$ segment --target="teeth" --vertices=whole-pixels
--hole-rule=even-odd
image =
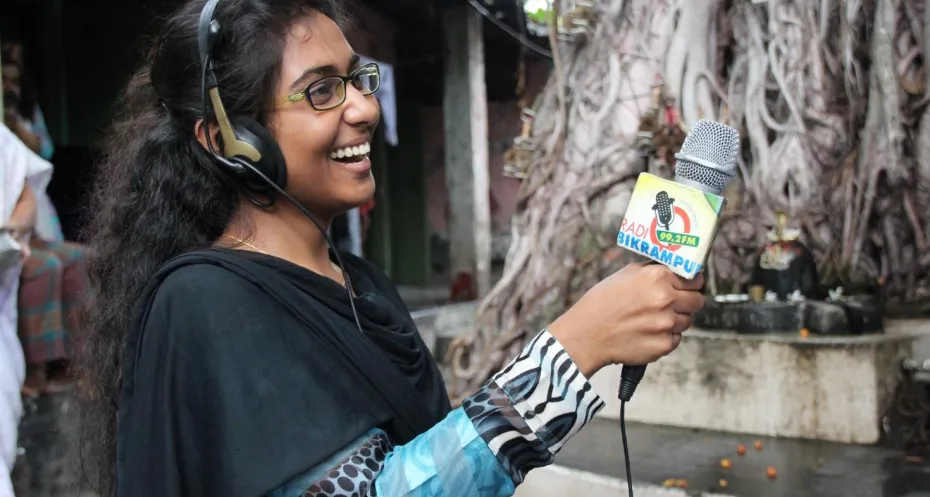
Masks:
[[[336,159],[350,158],[354,157],[367,155],[370,151],[370,143],[365,143],[359,146],[347,147],[331,152],[331,158]]]

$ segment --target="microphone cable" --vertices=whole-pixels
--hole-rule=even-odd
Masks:
[[[621,379],[618,391],[618,398],[621,402],[620,417],[620,424],[625,466],[627,484],[629,497],[634,497],[633,485],[631,474],[631,466],[627,436],[625,422],[625,409],[626,405],[631,399],[640,381],[643,377],[646,369],[646,365],[624,365],[621,374]]]
[[[621,400],[620,417],[620,424],[624,457],[627,484],[629,497],[634,497],[632,480],[631,477],[631,467],[625,422],[625,411],[626,401]]]

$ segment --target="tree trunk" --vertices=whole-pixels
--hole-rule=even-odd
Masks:
[[[525,341],[568,307],[594,283],[633,258],[615,247],[616,234],[637,175],[646,170],[671,176],[671,167],[652,167],[662,160],[646,161],[638,149],[640,126],[655,115],[649,98],[657,73],[663,77],[665,95],[673,98],[686,128],[700,117],[724,121],[740,130],[743,141],[739,177],[727,192],[730,201],[708,265],[708,288],[738,291],[747,282],[761,242],[777,211],[784,209],[803,232],[803,240],[815,253],[825,285],[878,284],[892,303],[920,304],[928,298],[930,257],[926,249],[930,209],[930,124],[922,63],[930,31],[930,14],[919,0],[771,0],[767,2],[726,0],[602,0],[596,4],[597,21],[590,36],[559,44],[555,72],[537,102],[532,166],[523,184],[503,278],[480,304],[476,330],[453,344],[449,357],[456,397],[474,390],[519,350]]]

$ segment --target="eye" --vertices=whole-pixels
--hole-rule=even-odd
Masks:
[[[344,90],[343,81],[339,78],[327,78],[311,84],[307,91],[307,98],[313,106],[317,108],[330,106],[335,101],[342,98],[342,94]]]
[[[335,82],[332,80],[326,79],[313,84],[308,90],[308,96],[313,99],[328,98],[335,92]]]

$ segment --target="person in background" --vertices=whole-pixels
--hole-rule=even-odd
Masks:
[[[35,90],[30,81],[24,62],[23,49],[19,42],[8,41],[3,43],[0,49],[0,61],[2,61],[2,84],[4,104],[4,122],[27,147],[47,161],[51,161],[55,148],[46,126],[43,114],[38,103]],[[38,219],[36,227],[40,240],[59,242],[65,240],[57,212],[46,191],[36,191],[38,206]]]
[[[34,398],[44,392],[53,393],[61,391],[69,385],[68,356],[69,341],[78,327],[78,309],[83,299],[86,287],[83,266],[84,247],[76,243],[65,241],[56,210],[46,191],[53,170],[48,161],[54,153],[54,148],[25,69],[22,46],[17,42],[4,42],[1,54],[4,103],[4,118],[8,128],[33,152],[39,155],[49,166],[35,186],[36,220],[32,228],[35,235],[30,238],[31,253],[24,261],[18,295],[19,315],[19,335],[26,354],[28,373],[22,393]]]
[[[7,237],[0,246],[0,338],[0,497],[14,497],[10,476],[16,457],[18,437],[18,425],[22,412],[21,391],[25,376],[25,363],[23,350],[17,335],[17,291],[19,286],[23,260],[30,256],[29,240],[34,230],[37,212],[35,197],[35,184],[42,184],[42,178],[51,173],[51,165],[33,153],[5,125],[0,125],[0,201],[0,236]],[[21,254],[11,254],[15,250],[19,250]]]
[[[44,116],[38,103],[36,93],[29,80],[24,63],[23,49],[20,43],[15,41],[3,42],[0,55],[2,62],[2,83],[4,102],[4,121],[7,127],[14,132],[27,147],[47,161],[51,159],[54,154],[54,145],[46,126]]]

